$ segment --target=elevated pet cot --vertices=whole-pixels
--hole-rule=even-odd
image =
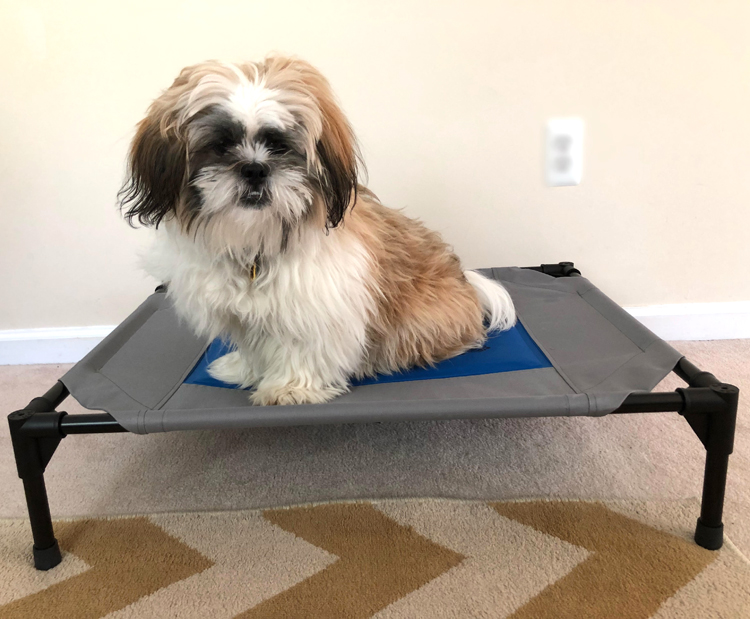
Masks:
[[[163,285],[45,394],[31,401],[27,407],[8,416],[18,473],[23,482],[32,530],[34,563],[39,570],[51,569],[62,560],[54,534],[43,473],[62,438],[74,434],[114,432],[149,433],[170,431],[371,422],[553,416],[602,416],[608,414],[676,412],[683,416],[707,450],[702,502],[694,540],[706,549],[719,549],[723,542],[722,513],[729,455],[732,451],[739,390],[696,367],[598,290],[570,262],[538,267],[482,269],[483,273],[504,283],[513,298],[520,321],[515,329],[490,338],[486,347],[429,368],[355,384],[350,392],[326,404],[283,406],[251,406],[245,391],[215,382],[204,371],[209,360],[222,353],[221,342],[208,343],[196,337],[176,316]],[[686,382],[688,387],[665,393],[649,392],[672,370]],[[70,415],[56,409],[70,393],[86,408],[107,412]]]

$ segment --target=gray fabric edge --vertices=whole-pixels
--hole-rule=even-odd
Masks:
[[[568,395],[574,393],[552,367],[517,371],[394,383],[389,384],[387,389],[383,390],[380,385],[358,386],[337,398],[328,405],[343,405],[359,402],[391,402],[398,399],[409,403],[418,400],[432,401],[447,400],[497,398],[499,392],[505,397],[526,397],[560,395]],[[181,409],[248,408],[249,390],[244,390],[183,383],[163,409],[167,411]]]
[[[671,372],[683,355],[655,334],[601,291],[585,277],[552,278],[536,271],[520,269],[513,267],[478,269],[493,278],[526,286],[550,289],[577,294],[642,351],[633,357],[598,384],[582,389],[566,373],[534,334],[532,328],[519,316],[530,336],[545,354],[563,380],[577,392],[590,394],[594,402],[591,415],[603,416],[617,409],[631,393],[650,391]],[[646,387],[642,390],[621,391],[622,382],[640,381]]]
[[[549,352],[546,346],[534,333],[534,327],[528,323],[520,315],[517,316],[517,320],[524,328],[529,336],[544,354],[562,381],[575,393],[581,393],[581,390],[576,387],[575,382],[570,379],[560,365]]]
[[[156,311],[162,306],[166,295],[162,293],[153,293],[90,352],[60,379],[74,398],[84,407],[95,410],[104,410],[99,403],[104,398],[109,404],[109,409],[142,411],[144,407],[98,371],[148,319]],[[120,420],[112,410],[107,410],[130,432],[138,432],[138,427],[126,419]]]
[[[673,368],[682,357],[681,353],[677,352],[667,343],[660,340],[653,343],[648,350],[634,357],[617,369],[616,373],[607,378],[600,383],[589,388],[586,393],[610,392],[617,389],[624,379],[646,383],[648,391],[654,388],[671,370],[663,374],[658,373],[667,365]]]
[[[579,291],[579,295],[592,307],[605,317],[610,323],[644,352],[655,342],[661,340],[653,332],[618,305],[592,284],[589,289],[583,292]]]
[[[199,409],[152,411],[145,419],[144,431],[148,433],[155,432],[214,429],[238,429],[242,428],[352,423],[524,417],[591,416],[591,398],[586,394],[476,399],[361,402],[337,405],[335,401],[327,404],[284,406],[258,406],[242,408]],[[218,426],[212,418],[220,418],[222,423]],[[628,394],[620,394],[623,400]]]
[[[624,383],[636,382],[646,385],[640,392],[649,392],[671,372],[683,355],[669,344],[660,338],[634,317],[613,301],[588,280],[584,278],[573,278],[587,283],[589,287],[583,291],[579,288],[578,294],[643,352],[633,357],[603,381],[586,389],[586,393],[590,394],[594,400],[592,409],[598,417],[612,412],[621,406],[627,396],[636,391],[628,391],[623,398],[618,391]]]

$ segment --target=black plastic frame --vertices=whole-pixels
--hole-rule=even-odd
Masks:
[[[717,550],[723,545],[723,527],[722,518],[729,456],[733,449],[739,394],[739,388],[721,382],[713,375],[698,368],[683,357],[673,371],[689,385],[673,392],[659,393],[631,394],[613,414],[676,412],[685,418],[706,449],[706,456],[701,507],[694,538],[697,544],[710,550]],[[46,571],[59,564],[62,557],[54,532],[44,478],[44,472],[61,440],[71,434],[127,432],[109,413],[69,414],[56,410],[70,393],[59,380],[46,394],[33,400],[23,409],[9,414],[8,420],[18,473],[23,482],[33,539],[33,553],[35,568]],[[556,277],[575,277],[581,274],[571,261],[528,268]]]

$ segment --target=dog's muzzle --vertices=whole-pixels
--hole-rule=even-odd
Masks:
[[[243,206],[254,208],[259,208],[268,202],[268,192],[266,183],[269,173],[268,167],[257,162],[243,164],[240,170],[240,174],[247,184],[247,190],[241,195],[241,202]]]

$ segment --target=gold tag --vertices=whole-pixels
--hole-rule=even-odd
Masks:
[[[253,262],[251,269],[251,277],[252,281],[255,281],[257,274],[257,260]]]

